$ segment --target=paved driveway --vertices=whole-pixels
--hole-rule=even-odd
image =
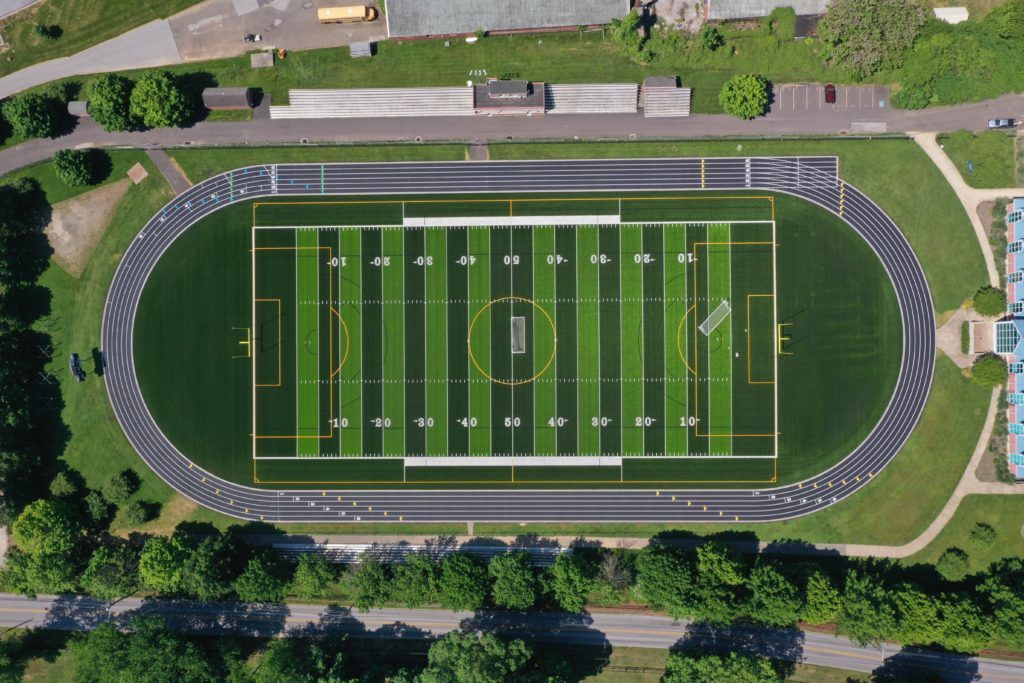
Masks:
[[[336,0],[208,0],[171,18],[170,23],[175,42],[184,61],[196,61],[235,56],[260,47],[284,48],[290,50],[299,50],[340,46],[363,41],[378,41],[387,38],[385,17],[368,23],[320,25],[315,14],[318,8],[343,4]],[[242,36],[249,33],[261,34],[263,42],[254,45],[243,41]]]

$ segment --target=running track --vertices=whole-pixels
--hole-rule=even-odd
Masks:
[[[387,521],[478,522],[646,522],[777,521],[805,515],[832,505],[867,484],[895,457],[917,424],[930,390],[934,364],[935,334],[931,296],[923,270],[899,228],[872,200],[840,179],[836,157],[740,158],[697,159],[635,159],[502,162],[456,162],[268,165],[236,170],[205,180],[174,199],[146,224],[122,259],[112,282],[102,320],[102,347],[107,362],[105,382],[116,416],[130,442],[148,465],[173,488],[202,505],[237,518],[273,522]],[[797,196],[839,215],[875,250],[894,284],[904,325],[901,370],[892,399],[872,432],[851,454],[828,470],[798,484],[758,490],[663,489],[653,490],[259,490],[225,481],[195,466],[164,436],[147,409],[134,372],[133,333],[135,316],[146,279],[166,248],[196,221],[229,203],[265,197],[302,195],[496,193],[500,192],[671,191],[698,190],[764,190]]]

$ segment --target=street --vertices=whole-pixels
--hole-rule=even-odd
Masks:
[[[661,615],[608,610],[589,614],[484,612],[478,614],[431,609],[378,608],[364,614],[345,607],[297,604],[200,603],[192,601],[127,598],[112,604],[81,596],[41,596],[36,600],[0,593],[0,626],[78,631],[89,630],[110,619],[122,624],[129,613],[161,615],[174,628],[197,634],[232,634],[260,637],[341,633],[359,637],[432,638],[457,628],[492,630],[546,642],[663,649],[687,642],[781,659],[869,673],[881,667],[907,666],[942,675],[947,681],[1024,681],[1024,662],[997,660],[885,645],[881,650],[856,646],[846,638],[806,631],[752,627],[736,627],[720,629],[697,628]]]

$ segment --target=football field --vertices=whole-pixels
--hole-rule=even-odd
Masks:
[[[778,359],[785,332],[777,317],[775,222],[770,220],[703,222],[546,221],[537,217],[494,224],[471,218],[423,221],[421,225],[277,225],[252,228],[252,444],[254,460],[401,459],[420,466],[456,460],[461,465],[608,463],[613,459],[689,458],[774,461],[778,452]]]

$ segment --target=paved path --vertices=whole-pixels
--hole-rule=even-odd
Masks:
[[[203,122],[186,129],[165,128],[134,133],[106,133],[91,121],[82,121],[73,133],[59,138],[29,141],[0,152],[0,175],[52,156],[55,151],[80,145],[158,147],[197,145],[297,144],[303,138],[312,143],[448,141],[473,144],[491,141],[570,140],[684,139],[711,136],[761,136],[833,134],[850,130],[855,117],[847,108],[840,113],[794,112],[792,116],[744,121],[725,115],[697,115],[686,118],[647,119],[633,114],[550,115],[535,117],[447,117],[289,120],[257,119],[239,122]],[[981,131],[987,118],[996,114],[1024,116],[1024,95],[1007,95],[985,102],[918,111],[886,110],[889,131],[950,131],[964,128]]]
[[[385,608],[358,613],[346,607],[297,604],[203,603],[192,601],[127,598],[112,604],[80,596],[41,596],[36,600],[0,593],[0,626],[86,632],[107,621],[124,623],[129,612],[162,615],[171,627],[189,633],[270,637],[322,633],[343,633],[359,637],[430,638],[461,628],[495,631],[531,640],[558,643],[667,649],[683,640],[712,649],[721,649],[868,673],[885,664],[901,664],[938,675],[952,681],[1024,681],[1024,662],[964,656],[920,649],[902,649],[889,643],[880,648],[860,647],[845,638],[815,632],[754,627],[734,627],[710,631],[658,614],[610,610],[581,614],[539,612],[524,614],[501,612],[454,612],[432,609]]]
[[[962,324],[974,320],[982,320],[983,318],[975,313],[970,309],[958,308],[953,314],[937,331],[936,342],[939,349],[961,369],[969,368],[972,364],[974,358],[972,354],[962,352],[961,341],[961,332]]]
[[[185,177],[166,152],[160,149],[150,149],[146,151],[147,156],[154,164],[171,186],[177,195],[187,190],[192,185]]]
[[[168,21],[162,19],[153,21],[73,55],[32,65],[0,79],[0,99],[29,88],[55,80],[72,76],[167,65],[181,63],[181,58],[174,40]]]

